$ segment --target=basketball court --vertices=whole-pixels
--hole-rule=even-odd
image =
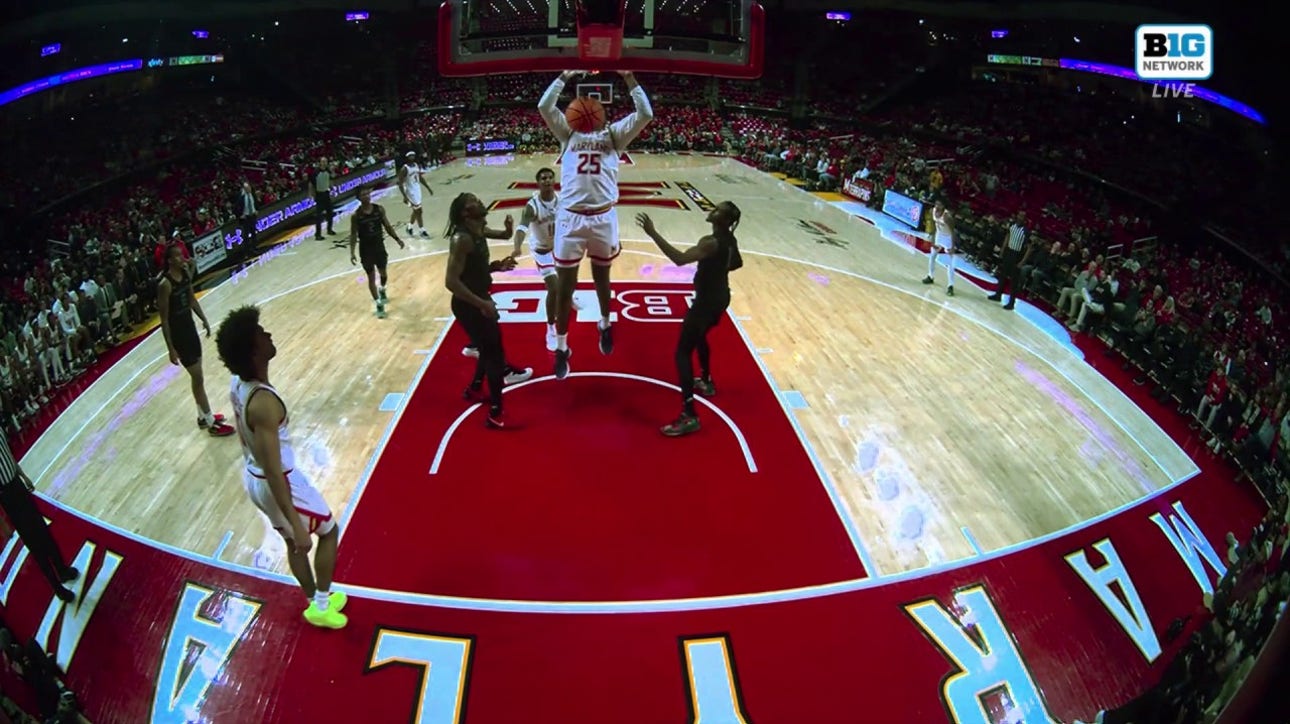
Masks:
[[[152,334],[81,396],[22,460],[40,490],[55,501],[55,533],[78,546],[89,575],[76,629],[79,646],[65,643],[70,677],[107,697],[103,709],[170,721],[137,692],[175,685],[174,707],[187,697],[204,713],[231,704],[252,678],[261,697],[256,721],[301,705],[294,683],[262,678],[265,660],[364,662],[375,668],[353,684],[400,692],[348,705],[354,714],[403,716],[416,695],[415,657],[471,649],[472,673],[457,693],[470,701],[471,721],[514,721],[501,699],[534,669],[545,670],[531,692],[553,718],[536,720],[598,720],[561,697],[574,696],[571,654],[587,676],[623,672],[596,697],[638,703],[617,721],[680,721],[686,715],[687,658],[678,659],[678,640],[726,641],[681,645],[716,667],[712,652],[749,650],[756,660],[737,663],[749,721],[792,721],[786,672],[763,658],[811,656],[813,691],[873,650],[866,637],[915,636],[898,644],[911,677],[926,675],[916,707],[874,711],[940,717],[950,632],[927,633],[905,606],[928,600],[937,612],[961,602],[979,619],[998,608],[1000,640],[1014,641],[1022,665],[1003,688],[1039,678],[1045,692],[1039,700],[1069,721],[1134,693],[1161,659],[1142,638],[1191,609],[1222,563],[1208,542],[1259,514],[1258,506],[1235,487],[1197,475],[1197,465],[1123,394],[1029,316],[1006,313],[962,281],[956,298],[920,284],[925,259],[875,226],[740,162],[709,156],[632,156],[624,181],[649,185],[649,194],[624,195],[619,211],[626,249],[615,266],[616,351],[606,358],[595,349],[593,291],[578,292],[584,310],[571,335],[573,376],[552,379],[537,272],[526,257],[514,272],[497,275],[508,357],[536,375],[506,392],[513,431],[486,431],[481,410],[460,398],[474,361],[461,355],[465,333],[449,320],[443,241],[411,239],[408,251],[392,250],[389,319],[376,320],[361,271],[306,230],[202,298],[211,320],[257,302],[278,348],[272,382],[285,394],[303,466],[344,522],[337,582],[351,594],[349,629],[319,632],[299,622],[281,543],[243,494],[236,441],[209,439],[195,428],[186,379],[167,363],[161,338]],[[703,431],[681,440],[657,433],[679,410],[671,355],[687,301],[689,270],[674,267],[651,244],[632,237],[637,210],[650,212],[661,231],[678,244],[705,233],[704,207],[733,200],[745,210],[739,234],[747,265],[734,275],[731,314],[712,333],[715,395],[700,408]],[[114,642],[143,637],[163,660],[185,626],[240,620],[235,649],[207,648],[211,678],[201,695],[142,671],[127,688],[104,657]],[[427,218],[442,219],[454,194],[470,191],[491,202],[497,226],[547,157],[465,159],[435,171]],[[0,561],[11,625],[38,630],[52,614],[47,589],[13,546]],[[378,631],[419,632],[449,648],[376,655]],[[1132,575],[1133,596],[1102,601],[1096,575]],[[206,371],[212,400],[224,400],[228,377],[208,341]],[[819,721],[847,721],[848,697],[818,701]],[[1060,665],[1070,656],[1104,663],[1115,655],[1114,674]],[[405,211],[389,192],[376,194],[397,221]],[[573,655],[557,641],[583,641],[598,653]],[[1089,549],[1088,580],[1067,559]],[[46,635],[67,642],[67,624],[47,626]],[[229,600],[246,606],[243,619],[230,619]]]
[[[1220,541],[1262,514],[1249,492],[1206,472],[1032,308],[1008,314],[961,276],[955,298],[922,283],[926,258],[870,221],[730,158],[629,153],[618,210],[624,250],[614,266],[615,353],[596,350],[594,292],[584,283],[569,380],[556,381],[545,345],[540,277],[526,256],[494,285],[509,360],[536,373],[505,392],[511,430],[486,431],[481,408],[461,398],[475,362],[461,355],[465,334],[450,318],[443,239],[409,239],[406,252],[391,247],[389,318],[376,320],[361,269],[305,228],[201,299],[213,325],[239,305],[256,303],[279,351],[270,378],[286,399],[299,461],[343,523],[336,584],[350,594],[345,631],[316,631],[300,621],[301,595],[286,572],[283,545],[243,493],[238,442],[197,431],[186,376],[167,362],[163,339],[153,333],[76,400],[21,461],[50,505],[54,532],[82,572],[78,605],[62,609],[14,542],[0,554],[0,604],[12,629],[35,633],[59,658],[93,721],[769,722],[1089,720],[1153,683],[1176,644],[1163,631],[1194,608],[1224,570]],[[705,212],[724,200],[740,205],[744,269],[732,274],[733,305],[711,337],[716,394],[701,403],[702,432],[666,439],[657,430],[680,410],[672,357],[693,269],[676,269],[634,225],[635,213],[649,212],[666,238],[686,246],[708,231]],[[455,195],[470,191],[489,203],[493,228],[521,206],[546,155],[462,159],[427,174],[426,220],[441,223]],[[228,375],[206,340],[206,384],[217,411],[227,412]],[[408,211],[389,188],[375,195],[400,231]]]

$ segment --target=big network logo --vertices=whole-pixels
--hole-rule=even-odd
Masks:
[[[1209,79],[1213,72],[1213,31],[1208,25],[1192,24],[1173,25],[1140,25],[1135,34],[1135,70],[1139,79],[1159,81],[1192,81]]]

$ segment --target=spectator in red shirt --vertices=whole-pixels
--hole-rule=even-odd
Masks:
[[[1205,395],[1202,399],[1195,415],[1198,421],[1204,418],[1203,424],[1206,428],[1210,428],[1219,409],[1226,398],[1228,389],[1228,379],[1223,367],[1219,366],[1211,374],[1207,383]],[[1206,408],[1210,413],[1206,416]]]
[[[192,274],[196,274],[195,263],[189,249],[176,232],[170,241],[166,242],[159,239],[154,249],[154,269],[160,273],[165,257],[166,251],[170,246],[174,245],[179,247],[184,258],[192,268]]]

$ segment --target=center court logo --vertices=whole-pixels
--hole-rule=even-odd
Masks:
[[[1213,72],[1213,31],[1208,25],[1192,24],[1180,25],[1140,25],[1135,32],[1135,71],[1139,79],[1161,81],[1209,80]]]

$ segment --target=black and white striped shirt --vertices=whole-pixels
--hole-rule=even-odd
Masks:
[[[18,466],[8,443],[7,436],[0,432],[0,487],[15,479],[18,473]]]
[[[1026,231],[1024,227],[1014,223],[1010,226],[1008,231],[1007,248],[1013,251],[1019,251],[1022,249],[1026,235]]]

